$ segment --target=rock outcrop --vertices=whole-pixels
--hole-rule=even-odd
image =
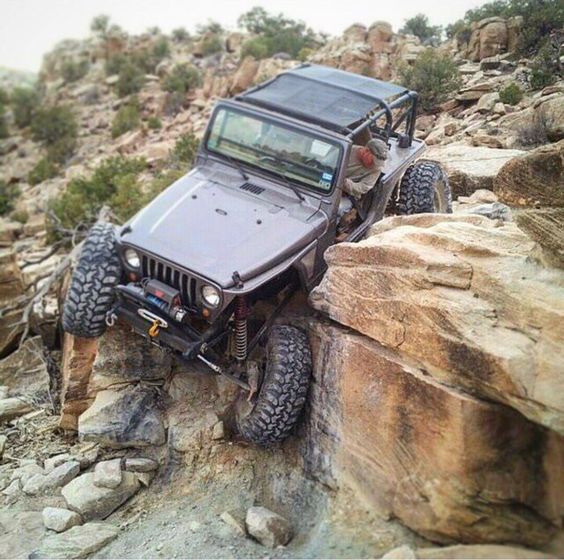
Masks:
[[[556,269],[545,269],[535,259],[536,244],[512,223],[504,223],[476,215],[390,217],[373,227],[367,239],[359,243],[333,246],[325,254],[330,269],[309,298],[315,308],[357,333],[320,325],[311,328],[316,365],[306,437],[306,463],[312,474],[331,486],[348,483],[373,507],[393,515],[432,540],[444,542],[514,542],[535,547],[547,540],[562,519],[564,403],[555,388],[563,383],[564,274]]]
[[[470,37],[465,55],[469,59],[474,62],[478,62],[486,58],[512,51],[516,48],[519,35],[520,35],[523,22],[523,18],[519,16],[512,18],[506,19],[499,17],[489,17],[472,24],[472,33]]]

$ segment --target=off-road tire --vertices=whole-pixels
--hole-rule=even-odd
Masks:
[[[275,325],[270,331],[266,347],[266,363],[263,380],[254,406],[250,412],[244,416],[236,415],[237,430],[245,440],[263,446],[268,446],[282,441],[289,436],[296,424],[305,403],[311,376],[312,366],[311,350],[306,334],[298,328],[291,326]]]
[[[452,196],[447,174],[438,163],[427,161],[421,161],[410,165],[404,174],[400,183],[398,198],[396,202],[397,213],[401,215],[408,215],[422,213],[452,213]]]
[[[114,288],[119,283],[121,276],[121,265],[115,246],[116,241],[114,226],[110,224],[101,222],[94,225],[89,232],[84,242],[78,261],[74,270],[64,304],[62,319],[63,330],[77,337],[89,338],[100,337],[106,329],[106,316],[114,301]]]

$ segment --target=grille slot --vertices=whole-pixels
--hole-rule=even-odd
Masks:
[[[254,184],[246,182],[238,188],[250,192],[256,195],[259,195],[264,192],[264,188]]]
[[[147,255],[142,255],[141,261],[142,265],[142,276],[149,277],[160,281],[179,290],[182,300],[185,305],[195,305],[197,289],[197,279],[179,269],[161,262]]]

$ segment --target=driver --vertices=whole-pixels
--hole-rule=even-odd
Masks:
[[[388,155],[388,149],[387,145],[383,140],[377,139],[371,139],[364,145],[353,145],[346,173],[346,177],[343,188],[344,192],[358,199],[370,191],[374,186],[383,168]]]

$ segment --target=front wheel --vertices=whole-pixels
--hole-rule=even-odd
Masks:
[[[100,222],[94,225],[88,233],[83,245],[78,261],[74,270],[64,304],[62,318],[63,330],[77,337],[92,338],[101,336],[106,328],[106,315],[113,305],[114,299],[114,289],[119,283],[121,276],[121,265],[115,246],[116,241],[114,225]]]
[[[305,403],[312,370],[312,360],[309,342],[305,333],[296,327],[283,325],[274,325],[270,331],[266,347],[266,356],[261,385],[254,401],[248,402],[242,394],[236,404],[236,422],[239,433],[247,441],[263,446],[271,445],[282,441],[288,437],[295,426]]]
[[[438,163],[428,161],[419,161],[408,167],[400,182],[398,199],[396,205],[398,214],[405,215],[424,213],[452,213],[452,196],[447,174]]]

